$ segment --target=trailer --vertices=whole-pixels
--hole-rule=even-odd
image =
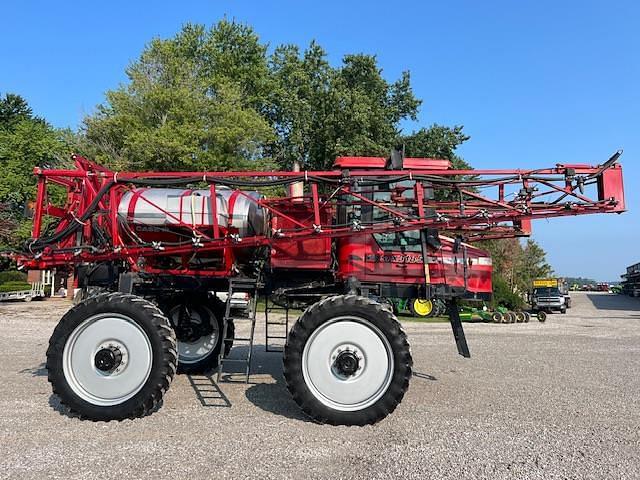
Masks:
[[[464,357],[470,356],[458,309],[458,300],[490,300],[492,263],[489,254],[473,244],[480,239],[528,236],[533,219],[625,211],[619,152],[601,165],[570,164],[532,170],[455,170],[447,159],[404,158],[399,151],[389,157],[340,157],[329,171],[157,172],[112,172],[76,154],[74,170],[35,169],[38,183],[32,236],[16,259],[28,269],[73,268],[80,288],[103,291],[84,300],[65,314],[51,336],[46,361],[53,392],[78,416],[96,421],[140,417],[157,409],[176,372],[217,371],[218,379],[231,362],[241,364],[248,382],[251,369],[258,297],[264,297],[266,347],[280,339],[285,382],[294,400],[308,416],[320,423],[355,425],[373,424],[390,414],[402,400],[411,379],[412,359],[407,337],[394,314],[391,299],[435,299],[446,302],[457,351]],[[250,304],[244,316],[231,312],[231,300],[237,292],[249,293]],[[51,182],[67,189],[65,205],[51,205],[46,189]],[[227,356],[233,345],[243,345],[246,355],[240,359]],[[305,310],[289,329],[288,314],[292,307]],[[57,217],[55,227],[42,231],[44,216]],[[239,322],[247,324],[248,336],[234,335]],[[273,309],[284,310],[285,323],[269,315]],[[226,292],[227,302],[218,301],[215,292]]]
[[[45,296],[45,291],[44,286],[40,283],[33,283],[30,289],[26,290],[22,290],[7,292],[0,292],[0,302],[7,301],[21,300],[27,302],[29,302],[35,299],[43,299]]]
[[[627,295],[634,297],[640,297],[640,263],[635,264],[631,265],[626,268],[626,273],[622,275],[622,281],[620,285],[621,291]]]

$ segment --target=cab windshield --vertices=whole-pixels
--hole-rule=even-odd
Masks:
[[[542,288],[535,288],[533,292],[535,296],[561,296],[559,289],[554,287],[544,287]]]

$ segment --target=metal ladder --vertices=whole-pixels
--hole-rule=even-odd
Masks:
[[[256,321],[256,314],[259,283],[257,279],[249,278],[230,278],[223,323],[222,336],[223,342],[219,353],[218,362],[217,382],[220,382],[224,364],[227,363],[243,363],[246,365],[245,378],[245,383],[249,382]],[[250,293],[249,303],[247,309],[247,316],[231,316],[231,305],[233,294],[239,292]],[[237,326],[239,322],[250,322],[250,335],[247,337],[236,337],[232,339],[227,338],[228,325],[231,320]],[[231,343],[248,345],[248,350],[245,358],[225,358],[224,352],[228,343]]]
[[[273,303],[270,306],[268,296],[265,296],[265,352],[271,352],[280,353],[284,351],[284,344],[280,345],[271,342],[271,340],[284,340],[286,341],[289,329],[289,306],[288,299],[284,307]],[[269,319],[269,313],[275,311],[285,311],[285,316],[284,321],[282,320],[273,321]],[[269,329],[270,326],[284,326],[284,334],[277,335],[271,335]]]

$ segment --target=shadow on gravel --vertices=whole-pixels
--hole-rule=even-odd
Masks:
[[[80,416],[76,413],[71,411],[67,406],[63,404],[58,396],[52,393],[49,398],[49,405],[53,410],[66,417],[76,419],[80,421]]]
[[[19,371],[18,373],[23,374],[29,374],[34,377],[38,377],[47,376],[47,372],[46,365],[45,363],[41,363],[39,366],[35,367],[27,368]]]
[[[597,309],[604,310],[640,311],[640,299],[617,294],[587,294],[587,297]]]
[[[58,396],[52,393],[49,397],[48,403],[50,407],[61,415],[81,421],[93,421],[82,417],[77,413],[70,410],[67,406],[63,404]],[[164,403],[164,400],[160,400],[153,409],[147,412],[143,417],[145,417],[157,412],[161,409]]]
[[[277,379],[277,383],[261,384],[253,385],[245,393],[247,399],[256,406],[264,411],[291,419],[312,423],[312,421],[304,415],[287,390],[283,379]]]
[[[266,352],[264,345],[255,345],[253,350],[252,369],[252,375],[269,376],[274,379],[276,383],[266,383],[250,382],[251,386],[246,390],[245,395],[248,400],[256,406],[264,411],[288,418],[308,422],[312,422],[302,412],[292,398],[286,387],[282,371],[282,354]],[[246,347],[239,347],[237,352],[232,352],[232,356],[240,358],[246,355]]]
[[[224,407],[228,408],[232,406],[230,401],[214,380],[215,373],[209,373],[211,374],[199,375],[186,375],[198,399],[203,407]]]
[[[419,372],[415,372],[415,370],[412,374],[412,376],[422,380],[437,381],[437,379],[435,376],[425,373]]]

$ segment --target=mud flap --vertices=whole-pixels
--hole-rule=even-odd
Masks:
[[[466,358],[470,358],[470,354],[463,328],[459,313],[457,298],[453,297],[448,303],[449,317],[458,352],[462,356]]]

